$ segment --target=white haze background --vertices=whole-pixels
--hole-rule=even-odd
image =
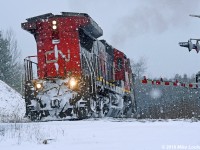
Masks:
[[[200,34],[200,19],[189,17],[189,14],[200,14],[199,7],[200,1],[196,0],[147,0],[139,1],[141,0],[127,0],[123,1],[119,0],[59,0],[54,1],[52,0],[30,0],[28,1],[24,0],[16,1],[9,0],[1,2],[0,16],[1,20],[0,28],[4,30],[11,28],[15,31],[23,56],[36,54],[36,48],[33,36],[21,29],[20,24],[26,21],[25,19],[31,17],[51,12],[57,14],[62,11],[69,12],[82,12],[87,13],[97,22],[104,32],[104,36],[102,37],[115,47],[123,51],[129,57],[137,61],[141,57],[146,57],[148,69],[146,75],[152,77],[173,77],[176,73],[181,74],[187,73],[189,75],[197,73],[200,69],[200,57],[194,50],[189,53],[187,49],[179,47],[178,42],[181,41],[186,41],[190,38],[199,38]]]

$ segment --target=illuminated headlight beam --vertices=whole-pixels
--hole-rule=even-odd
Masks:
[[[57,26],[55,25],[54,24],[52,28],[55,30],[57,29]]]
[[[73,89],[75,86],[76,88],[77,82],[74,78],[71,78],[69,82],[70,89],[71,87]]]
[[[36,87],[37,90],[41,90],[43,86],[42,83],[36,83],[35,87]]]
[[[54,19],[52,22],[53,25],[56,25],[57,23]]]

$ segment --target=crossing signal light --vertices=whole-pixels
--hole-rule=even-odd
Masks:
[[[185,47],[188,48],[189,52],[193,49],[193,44],[190,39],[189,41],[188,39],[188,42],[179,42],[179,44],[181,47]]]
[[[200,46],[199,42],[200,40],[198,39],[191,39],[189,40],[187,41],[189,42],[179,42],[179,45],[182,47],[184,47],[188,48],[189,52],[193,49],[195,49],[197,53],[200,51]],[[194,44],[193,45],[192,40],[196,40],[196,44]]]
[[[193,44],[190,39],[189,41],[188,39],[188,47],[189,53],[193,48]]]
[[[196,44],[196,48],[195,48],[197,52],[197,54],[200,50],[199,40],[198,42],[197,40]]]
[[[181,47],[185,47],[188,48],[189,52],[193,49],[195,49],[198,54],[200,50],[200,46],[199,43],[200,39],[191,39],[189,40],[187,41],[189,42],[179,42],[179,44]],[[200,15],[195,15],[192,14],[188,16],[200,18]],[[194,44],[193,45],[192,40],[196,41],[196,44]]]

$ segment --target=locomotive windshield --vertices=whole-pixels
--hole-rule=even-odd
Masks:
[[[93,39],[89,36],[81,29],[79,29],[79,33],[80,43],[82,47],[83,47],[87,50],[91,51],[93,44]]]

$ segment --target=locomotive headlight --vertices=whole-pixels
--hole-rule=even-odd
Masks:
[[[57,26],[55,25],[54,24],[52,28],[55,30],[57,29]]]
[[[36,83],[36,87],[37,89],[41,89],[42,88],[42,84],[40,83]]]
[[[43,82],[39,81],[40,82],[36,81],[35,84],[35,88],[37,91],[41,91],[43,88]]]
[[[69,85],[71,89],[75,88],[77,85],[77,80],[75,78],[71,78],[69,81]]]
[[[56,25],[57,22],[54,20],[52,22],[53,25]]]

